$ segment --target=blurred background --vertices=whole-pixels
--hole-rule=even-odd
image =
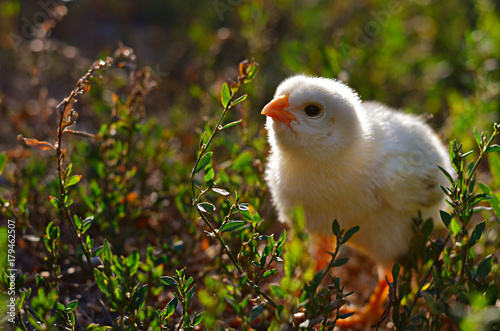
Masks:
[[[161,117],[166,125],[177,125],[180,130],[190,130],[200,125],[201,116],[211,112],[223,81],[236,76],[238,62],[247,58],[260,62],[261,70],[258,79],[249,89],[251,96],[246,107],[252,122],[264,123],[258,111],[271,98],[278,83],[289,75],[299,72],[341,79],[358,91],[364,100],[375,99],[406,111],[427,116],[435,129],[444,126],[444,138],[460,137],[473,126],[484,127],[498,116],[500,40],[500,3],[491,0],[461,1],[413,0],[409,1],[363,0],[351,2],[313,0],[301,1],[243,1],[239,0],[179,1],[73,1],[51,0],[30,1],[4,0],[0,5],[0,72],[1,147],[5,149],[17,145],[17,133],[44,135],[42,118],[50,117],[55,105],[69,92],[78,78],[84,74],[93,60],[110,55],[120,42],[134,49],[140,66],[150,66],[159,85],[147,100],[147,114]],[[79,114],[92,117],[85,125],[98,124],[94,113],[100,114],[101,109]],[[111,99],[103,88],[104,101]]]

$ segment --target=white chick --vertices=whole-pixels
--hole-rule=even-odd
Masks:
[[[330,79],[298,75],[287,79],[278,86],[273,100],[263,108],[262,113],[267,116],[266,126],[271,150],[266,169],[266,178],[279,219],[284,222],[291,221],[291,213],[299,204],[305,211],[306,229],[311,235],[311,253],[321,268],[329,258],[325,251],[332,251],[334,242],[331,226],[333,220],[337,219],[341,227],[347,229],[359,224],[361,230],[353,236],[348,243],[372,258],[379,265],[379,284],[366,308],[343,326],[374,323],[380,318],[381,308],[387,293],[386,274],[389,278],[394,259],[408,251],[412,234],[412,220],[420,211],[424,218],[431,217],[435,220],[439,220],[439,210],[445,207],[444,194],[438,185],[446,185],[446,178],[438,168],[436,163],[452,173],[446,150],[432,129],[418,117],[398,112],[376,102],[362,102],[357,93],[340,81]]]

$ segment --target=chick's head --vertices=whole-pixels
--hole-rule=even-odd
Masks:
[[[347,86],[337,80],[299,75],[288,78],[277,87],[274,99],[263,108],[262,114],[268,116],[266,124],[271,143],[286,151],[296,151],[306,155],[311,153],[318,155],[325,153],[340,152],[361,138],[363,129],[363,122],[359,112],[361,102],[357,94]]]

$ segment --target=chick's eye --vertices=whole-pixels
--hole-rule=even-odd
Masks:
[[[321,111],[321,110],[318,106],[312,105],[307,105],[304,109],[304,113],[309,117],[316,117],[320,115]]]

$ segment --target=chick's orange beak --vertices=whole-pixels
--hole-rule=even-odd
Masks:
[[[289,95],[283,95],[275,98],[264,107],[261,114],[268,116],[276,120],[280,121],[289,126],[290,122],[296,120],[296,118],[293,114],[286,110],[290,106],[288,101]]]

